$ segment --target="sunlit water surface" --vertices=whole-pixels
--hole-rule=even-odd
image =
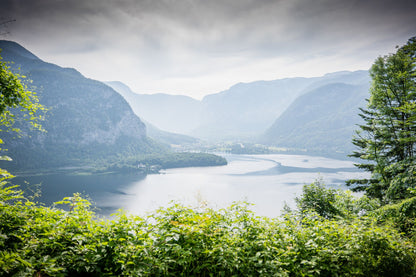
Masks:
[[[322,179],[326,184],[339,188],[345,188],[344,181],[351,178],[364,177],[365,173],[359,171],[354,167],[352,162],[304,155],[277,155],[223,155],[228,161],[228,165],[216,167],[169,169],[158,174],[144,176],[132,174],[115,174],[78,176],[61,174],[57,175],[18,177],[14,182],[22,185],[26,190],[35,188],[34,184],[41,183],[42,197],[38,200],[48,205],[76,192],[81,192],[84,196],[88,196],[98,209],[97,212],[103,215],[108,215],[122,208],[132,213],[142,215],[155,210],[161,206],[168,206],[170,202],[174,201],[189,205],[198,205],[207,203],[208,207],[219,208],[226,207],[237,201],[244,201],[254,204],[251,208],[259,215],[272,216],[278,216],[285,203],[293,207],[295,197],[300,195],[304,184],[308,184],[318,179]],[[29,185],[24,185],[24,181],[28,181]]]

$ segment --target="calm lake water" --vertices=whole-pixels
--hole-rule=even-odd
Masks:
[[[172,201],[177,201],[184,204],[197,205],[202,201],[207,202],[209,207],[218,208],[226,207],[236,201],[246,201],[253,204],[252,208],[258,215],[273,216],[279,215],[285,203],[290,206],[294,206],[294,198],[300,195],[304,184],[308,184],[318,179],[322,179],[325,183],[334,187],[345,188],[344,181],[348,179],[366,175],[354,167],[352,162],[312,156],[272,154],[274,155],[223,155],[228,161],[228,165],[216,167],[170,169],[154,175],[116,174],[79,176],[62,174],[56,175],[16,177],[13,182],[21,185],[26,190],[34,189],[36,184],[41,184],[42,197],[37,200],[48,205],[74,193],[79,192],[89,197],[102,215],[108,215],[121,208],[135,214],[144,214],[152,211],[161,206],[167,206]]]

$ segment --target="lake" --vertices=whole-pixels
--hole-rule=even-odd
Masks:
[[[223,156],[229,161],[227,166],[171,169],[162,171],[161,174],[144,175],[132,174],[80,175],[70,175],[60,174],[54,175],[17,177],[12,182],[20,185],[27,191],[35,189],[35,184],[41,184],[42,196],[37,200],[47,205],[78,192],[89,197],[97,208],[98,213],[106,216],[121,208],[135,214],[141,215],[154,210],[161,206],[167,206],[172,201],[177,201],[184,204],[197,205],[205,203],[210,207],[217,208],[226,207],[236,201],[246,201],[253,204],[252,210],[258,214],[271,217],[279,215],[285,203],[293,207],[295,197],[300,195],[304,184],[308,184],[318,179],[322,179],[328,186],[345,189],[344,180],[362,177],[366,174],[358,170],[353,166],[353,162],[312,156],[275,154],[267,155],[235,155],[227,154]]]

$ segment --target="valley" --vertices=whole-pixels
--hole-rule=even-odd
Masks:
[[[13,42],[1,41],[2,55],[5,61],[10,61],[13,69],[21,72],[33,81],[30,86],[37,92],[41,103],[48,109],[44,123],[45,132],[32,131],[19,122],[24,134],[21,139],[13,140],[13,134],[5,134],[4,140],[13,157],[13,162],[3,163],[5,167],[20,172],[35,170],[47,172],[65,168],[86,169],[90,172],[138,171],[144,173],[154,173],[161,169],[174,167],[226,164],[225,160],[208,153],[223,152],[246,154],[279,153],[305,153],[346,159],[353,149],[351,142],[355,127],[360,121],[356,111],[365,104],[364,100],[369,87],[368,71],[340,72],[312,78],[290,78],[237,84],[225,91],[209,95],[200,100],[185,96],[164,94],[137,94],[121,82],[108,82],[104,83],[86,78],[74,69],[64,68],[43,61],[21,46]],[[190,152],[178,158],[177,151]],[[161,156],[173,162],[162,162]]]

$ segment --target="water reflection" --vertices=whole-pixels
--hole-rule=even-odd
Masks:
[[[125,190],[145,179],[145,175],[132,174],[128,175],[123,174],[89,175],[77,175],[58,174],[54,175],[16,177],[11,182],[20,185],[27,195],[32,195],[39,187],[41,191],[41,196],[35,200],[47,206],[66,197],[78,192],[84,197],[88,199],[98,208],[96,211],[103,215],[108,215],[115,212],[122,207],[125,201],[130,201],[130,196],[126,194]]]

